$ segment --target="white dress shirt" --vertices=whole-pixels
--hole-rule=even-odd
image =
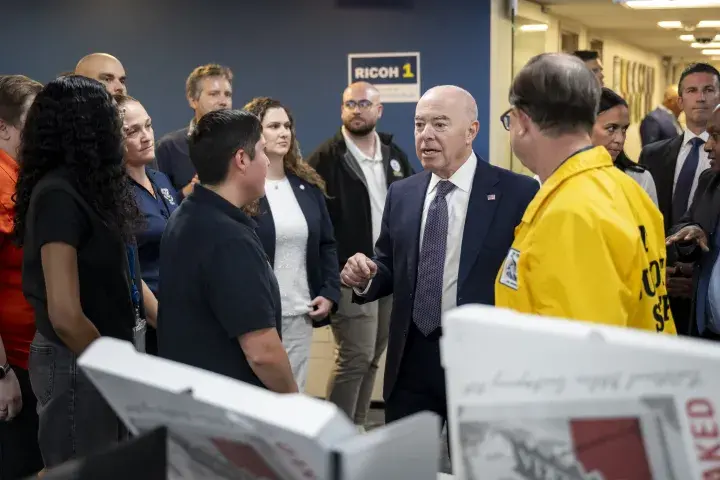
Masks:
[[[361,168],[365,178],[367,186],[371,209],[372,231],[372,241],[374,245],[378,238],[380,233],[383,213],[387,192],[387,184],[381,149],[381,142],[377,132],[372,132],[375,139],[375,153],[373,157],[369,157],[362,152],[349,136],[343,126],[342,132],[348,151],[358,162]]]
[[[465,223],[472,186],[478,160],[473,152],[470,156],[466,161],[448,180],[456,186],[446,197],[448,208],[448,231],[443,278],[443,290],[441,308],[443,313],[457,306],[457,292],[461,250]],[[433,173],[428,186],[423,208],[419,244],[419,251],[421,251],[429,207],[437,192],[437,185],[443,179]]]
[[[709,134],[705,131],[700,135],[696,135],[688,130],[685,130],[682,147],[681,148],[678,155],[674,174],[673,189],[673,194],[674,194],[677,181],[685,161],[692,148],[690,142],[694,137],[699,137],[705,142],[707,142],[709,138]],[[692,202],[700,174],[710,167],[708,156],[703,147],[701,145],[699,155],[699,162],[694,177],[689,197],[688,208]]]

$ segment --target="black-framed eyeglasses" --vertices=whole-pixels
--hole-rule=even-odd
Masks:
[[[358,101],[350,100],[343,103],[344,107],[349,110],[353,110],[358,107],[360,110],[366,110],[373,106],[373,102],[365,99]]]
[[[500,120],[505,130],[509,131],[510,127],[510,114],[512,111],[514,107],[511,107],[505,112],[500,116]]]

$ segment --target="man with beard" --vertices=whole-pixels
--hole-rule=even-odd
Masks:
[[[357,82],[348,86],[343,93],[341,109],[342,126],[335,136],[324,143],[307,160],[327,182],[327,205],[333,224],[338,247],[339,271],[349,258],[358,251],[372,258],[375,243],[380,233],[384,205],[389,184],[414,174],[406,155],[392,140],[392,135],[376,132],[376,124],[383,110],[378,90],[368,82]],[[387,345],[392,301],[391,296],[363,305],[352,304],[352,289],[343,284],[337,313],[331,316],[331,326],[337,346],[336,362],[328,384],[327,399],[334,403],[351,418],[360,430],[364,430],[379,361]]]

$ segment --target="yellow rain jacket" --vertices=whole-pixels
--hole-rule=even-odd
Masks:
[[[526,313],[567,318],[673,334],[676,330],[670,309],[666,286],[666,250],[662,215],[643,189],[635,180],[615,167],[604,146],[578,151],[549,177],[528,207],[515,233],[515,240],[498,274],[495,286],[496,306]]]

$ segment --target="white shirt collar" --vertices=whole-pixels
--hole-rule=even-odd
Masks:
[[[373,158],[366,156],[359,148],[347,133],[344,125],[341,130],[343,136],[347,147],[351,154],[356,160],[361,161],[381,162],[383,160],[382,155],[381,142],[379,136],[376,131],[372,131],[375,139],[375,154]]]
[[[689,130],[687,128],[684,133],[683,145],[687,145],[692,139],[697,137],[701,138],[706,143],[709,139],[709,135],[707,131],[703,131],[700,135],[696,135]]]
[[[468,158],[448,180],[452,183],[459,189],[469,194],[471,190],[472,185],[477,165],[477,158],[473,151]],[[434,173],[432,173],[428,189],[428,193],[432,192],[440,181],[445,180]]]

